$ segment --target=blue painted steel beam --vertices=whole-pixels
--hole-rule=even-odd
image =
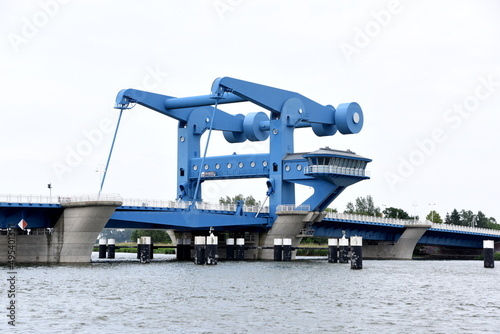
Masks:
[[[38,228],[52,228],[60,217],[64,209],[59,204],[21,203],[0,203],[0,228],[18,227],[18,223],[23,219],[28,223],[27,229]]]
[[[214,212],[194,209],[190,210],[160,208],[156,209],[146,208],[138,209],[119,207],[111,217],[105,228],[117,227],[115,228],[138,228],[136,226],[160,226],[164,229],[189,230],[205,230],[211,227],[218,228],[243,228],[247,227],[265,229],[270,227],[270,219],[262,214],[255,218],[255,213],[242,213],[242,214]]]

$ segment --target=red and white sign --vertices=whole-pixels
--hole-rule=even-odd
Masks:
[[[18,225],[23,231],[27,226],[28,225],[27,223],[24,219],[20,219],[22,220],[18,223]]]

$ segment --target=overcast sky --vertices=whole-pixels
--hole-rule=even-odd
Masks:
[[[297,92],[325,105],[356,101],[362,106],[365,118],[364,127],[360,134],[316,137],[309,128],[295,131],[295,152],[312,151],[325,146],[343,150],[348,149],[374,160],[368,165],[372,178],[349,187],[331,206],[343,211],[347,202],[370,194],[381,208],[393,206],[424,217],[433,208],[443,216],[455,208],[482,212],[500,221],[497,169],[500,162],[499,108],[500,102],[500,1],[251,1],[225,0],[187,1],[70,1],[0,1],[0,86],[2,99],[0,125],[1,152],[0,193],[48,194],[47,184],[52,182],[53,194],[66,195],[98,192],[99,186],[98,166],[106,163],[118,114],[113,107],[116,94],[123,88],[135,88],[173,96],[188,96],[208,94],[214,78],[228,76]],[[103,192],[124,196],[173,200],[176,196],[176,121],[146,108],[138,106],[124,114]],[[220,196],[242,194],[265,200],[265,180],[219,182],[204,188],[205,200],[216,202]],[[268,143],[227,144],[220,133],[215,133],[207,155],[266,152]],[[248,105],[234,108],[223,106],[229,113],[260,111],[259,107]],[[303,199],[311,190],[298,188],[298,200]]]

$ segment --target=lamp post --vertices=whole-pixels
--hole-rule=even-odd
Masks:
[[[414,209],[414,222],[416,222],[416,210],[417,204],[415,201],[413,205]]]
[[[52,197],[51,195],[52,191],[52,187],[51,183],[48,184],[49,194],[49,202],[52,203]]]
[[[102,175],[104,171],[104,165],[102,164],[98,164],[95,172],[100,174],[98,174],[99,180],[99,184],[101,183],[102,179]]]
[[[429,206],[431,206],[431,222],[434,223],[433,218],[434,211],[435,211],[432,206],[434,206],[437,204],[433,203],[429,203]]]
[[[477,219],[478,219],[477,215],[473,215],[472,217],[471,224],[471,228],[477,226]]]

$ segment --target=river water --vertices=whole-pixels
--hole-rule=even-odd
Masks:
[[[20,265],[16,267],[16,327],[8,325],[8,303],[6,283],[1,284],[3,313],[0,329],[1,333],[218,333],[483,333],[500,333],[500,268],[486,269],[480,261],[363,261],[363,270],[351,270],[349,264],[328,264],[325,258],[304,258],[290,262],[255,261],[249,262],[220,262],[215,266],[199,266],[189,262],[172,262],[172,256],[165,255],[150,264],[141,264],[133,260],[134,255],[117,253],[121,260],[113,262],[96,262],[79,265]],[[2,281],[6,282],[8,268],[4,268]]]

